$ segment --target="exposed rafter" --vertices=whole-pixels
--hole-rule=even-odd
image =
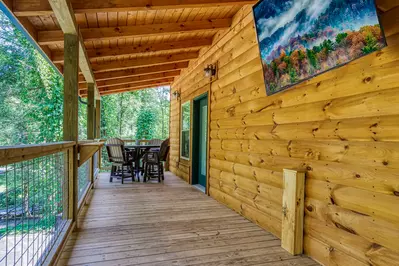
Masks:
[[[399,6],[399,2],[394,0],[378,0],[377,4],[378,8],[385,12],[392,9],[393,8],[397,6]]]
[[[100,89],[104,87],[116,86],[121,85],[151,80],[155,80],[162,79],[170,77],[175,77],[179,75],[180,74],[180,70],[177,70],[173,71],[159,73],[142,75],[117,79],[108,80],[102,81],[98,81],[96,86]],[[87,89],[87,85],[82,83],[78,85],[81,91]]]
[[[101,93],[101,96],[109,95],[114,94],[129,92],[145,89],[154,88],[164,86],[169,86],[172,84],[169,82],[165,82],[167,83],[160,83],[155,85],[149,86],[143,86],[143,87],[127,89],[123,90],[113,91],[105,92]]]
[[[198,52],[190,52],[188,53],[184,53],[161,56],[138,58],[127,60],[122,60],[109,62],[99,63],[92,63],[92,68],[94,72],[98,73],[98,72],[114,70],[119,70],[129,68],[134,68],[146,66],[153,66],[161,64],[167,64],[177,62],[182,62],[198,58]]]
[[[199,48],[205,47],[211,45],[213,39],[209,38],[210,39],[192,39],[180,41],[169,42],[148,44],[143,44],[121,47],[109,48],[91,49],[87,49],[87,54],[90,59],[106,59],[111,57],[141,54],[151,52],[172,51],[184,49]],[[53,52],[52,59],[54,63],[62,63],[64,59],[63,51]]]
[[[156,80],[146,81],[130,84],[126,84],[124,85],[107,87],[99,89],[100,95],[124,91],[139,89],[149,88],[158,86],[167,85],[171,84],[174,80],[174,78],[166,78],[164,79]],[[83,90],[82,89],[81,94],[82,98],[87,96],[87,90]]]
[[[188,67],[188,62],[180,62],[176,63],[145,67],[135,68],[131,69],[127,69],[116,71],[105,72],[99,73],[94,74],[97,82],[98,83],[101,81],[117,79],[126,77],[130,77],[148,74],[165,72],[179,70]],[[83,76],[79,76],[79,83],[85,83]]]
[[[61,32],[62,36],[62,42],[64,39],[64,34],[71,34],[79,36],[79,65],[87,83],[94,83],[95,85],[95,80],[86,51],[81,34],[79,30],[76,22],[75,17],[71,4],[68,0],[49,0],[49,3],[54,12],[54,14],[62,30]]]
[[[193,21],[176,23],[154,24],[131,26],[111,27],[103,28],[93,28],[81,29],[81,31],[84,41],[111,40],[121,38],[152,36],[158,36],[164,34],[170,34],[188,32],[202,32],[208,30],[225,29],[231,26],[231,19],[216,19],[214,20]],[[63,42],[63,32],[58,30],[53,31],[38,31],[38,41],[40,45],[59,44]]]
[[[189,8],[199,8],[214,7],[232,5],[244,5],[257,3],[253,0],[128,0],[130,1],[122,0],[110,0],[106,1],[88,0],[72,0],[72,7],[76,13],[86,13],[109,12],[136,11],[149,10],[174,9]],[[47,0],[15,0],[14,13],[18,16],[33,16],[50,15],[53,13]]]

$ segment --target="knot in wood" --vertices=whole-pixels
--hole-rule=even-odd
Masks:
[[[283,206],[282,211],[282,212],[285,218],[287,215],[287,206]]]
[[[363,82],[367,84],[371,82],[372,81],[372,77],[367,77],[365,78],[364,78]]]

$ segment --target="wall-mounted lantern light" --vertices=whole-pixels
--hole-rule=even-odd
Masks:
[[[180,92],[176,90],[173,92],[173,96],[175,100],[176,98],[176,100],[180,98]]]
[[[209,65],[204,69],[205,77],[214,77],[216,74],[216,65],[211,65],[213,64]]]

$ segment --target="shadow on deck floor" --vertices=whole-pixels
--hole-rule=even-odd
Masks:
[[[166,173],[164,184],[152,183],[147,184],[126,182],[122,185],[118,179],[109,184],[109,174],[100,174],[89,204],[83,208],[79,217],[79,229],[71,235],[62,254],[58,265],[195,265],[274,265],[278,266],[295,265],[319,265],[305,256],[292,256],[280,247],[280,240],[221,204],[192,187],[171,173]]]

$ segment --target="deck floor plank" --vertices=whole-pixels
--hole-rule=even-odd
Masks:
[[[319,265],[305,256],[292,256],[280,247],[281,243],[279,239],[234,212],[186,183],[172,174],[167,172],[164,184],[152,183],[133,183],[126,181],[123,185],[117,180],[109,184],[108,174],[100,174],[88,203],[83,208],[78,219],[79,229],[72,233],[61,255],[58,265],[146,265],[150,266],[171,265],[277,265],[281,266],[308,265]]]

